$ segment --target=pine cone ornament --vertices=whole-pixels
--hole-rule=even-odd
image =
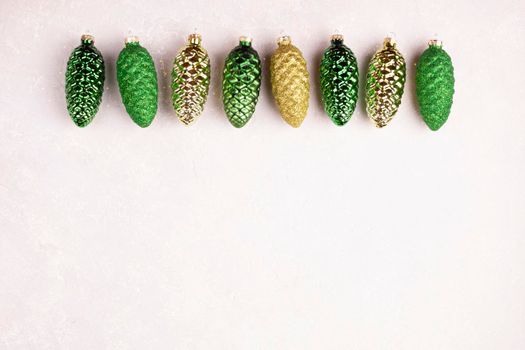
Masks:
[[[224,108],[229,120],[234,127],[241,128],[249,121],[253,114],[258,100],[261,82],[261,62],[258,53],[251,47],[251,39],[244,37],[240,37],[240,45],[231,51],[226,59],[223,74],[223,98]]]
[[[279,38],[278,47],[271,57],[270,71],[271,79],[272,91],[281,114],[284,120],[290,125],[295,128],[299,127],[305,118],[308,110],[309,100],[309,74],[306,66],[306,62],[299,49],[292,45],[290,38],[286,36]]]
[[[172,96],[173,106],[179,118],[185,125],[189,125],[201,114],[208,95],[210,80],[210,62],[209,57],[205,49],[201,45],[201,37],[198,33],[189,35],[187,45],[180,50],[174,61],[172,73]]]
[[[358,96],[358,68],[357,61],[353,53],[343,42],[344,39],[342,35],[333,35],[331,39],[331,46],[325,50],[321,61],[320,70],[320,80],[322,100],[326,112],[335,125],[341,126],[349,121],[356,107]]]
[[[143,128],[149,126],[153,120],[156,114],[158,106],[158,87],[156,69],[152,58],[148,51],[140,45],[138,38],[134,37],[128,37],[126,41],[124,49],[120,52],[117,62],[117,79],[122,100],[127,112],[135,123]]]
[[[382,48],[373,56],[369,64],[367,78],[366,91],[367,111],[369,116],[376,124],[379,128],[386,126],[394,116],[399,107],[403,93],[406,76],[406,66],[404,58],[396,48],[396,44],[394,40],[390,38],[386,38]]]
[[[104,61],[102,55],[94,46],[94,37],[84,34],[81,38],[81,45],[74,49],[69,58],[67,65],[65,80],[66,100],[68,112],[75,124],[80,127],[85,127],[92,121],[98,110],[101,102],[104,87],[105,73]]]
[[[420,109],[420,112],[425,122],[431,130],[436,131],[447,121],[453,101],[454,89],[454,71],[450,56],[442,48],[442,43],[437,40],[431,40],[428,47],[420,57],[416,67],[416,94]]]

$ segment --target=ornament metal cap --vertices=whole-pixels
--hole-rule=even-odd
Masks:
[[[188,36],[188,43],[192,45],[200,45],[200,44],[202,40],[201,35],[197,33],[193,33]]]
[[[387,37],[385,38],[383,43],[384,47],[391,46],[395,46],[397,44],[395,39],[392,37]]]
[[[252,38],[247,36],[240,36],[239,38],[239,42],[242,44],[246,44],[251,45],[252,41]]]
[[[95,40],[94,36],[87,34],[83,34],[81,37],[81,41],[89,41],[94,42]]]
[[[139,42],[139,38],[136,36],[129,36],[125,38],[125,44],[133,43],[137,43]]]
[[[428,44],[429,46],[433,46],[442,47],[442,41],[438,39],[433,39],[429,40]]]
[[[278,45],[287,45],[291,44],[291,37],[286,35],[284,36],[279,37],[278,41]]]
[[[333,41],[338,41],[342,42],[344,40],[344,36],[341,34],[333,34],[332,36],[331,34],[330,40]]]

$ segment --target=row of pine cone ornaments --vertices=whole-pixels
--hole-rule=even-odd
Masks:
[[[153,59],[136,37],[128,37],[117,61],[117,78],[122,101],[132,120],[141,127],[148,127],[155,117],[158,106],[158,86],[157,75]],[[68,111],[73,121],[80,127],[85,127],[92,121],[100,106],[104,87],[105,73],[103,57],[94,45],[94,37],[83,34],[80,45],[72,53],[67,64],[66,79],[66,98]],[[323,107],[333,123],[340,126],[347,123],[355,110],[358,98],[358,67],[356,58],[351,50],[344,44],[342,35],[333,35],[329,47],[325,50],[320,63],[320,84]],[[234,127],[241,128],[249,121],[255,111],[261,84],[261,61],[249,38],[241,37],[239,45],[230,52],[224,65],[222,86],[224,109],[229,120]],[[416,93],[422,118],[431,130],[438,130],[446,121],[450,113],[454,91],[454,74],[450,56],[443,50],[440,40],[431,40],[428,47],[421,55],[416,66]],[[290,37],[284,36],[278,39],[278,46],[271,58],[270,71],[272,90],[279,110],[284,120],[293,127],[299,127],[306,117],[309,101],[309,75],[306,62],[300,50],[291,43]],[[377,127],[384,127],[392,120],[400,105],[406,79],[406,64],[393,39],[386,38],[381,49],[376,52],[369,63],[365,96],[368,115]],[[195,121],[202,112],[207,98],[210,81],[210,60],[198,34],[190,34],[185,47],[181,48],[174,60],[172,74],[172,96],[173,106],[179,119],[187,125]]]

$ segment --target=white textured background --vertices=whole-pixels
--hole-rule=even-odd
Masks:
[[[477,1],[184,1],[38,1],[0,0],[0,349],[374,349],[521,350],[525,348],[525,118],[524,111],[525,3],[521,0]],[[378,131],[364,115],[363,98],[351,121],[343,128],[335,127],[323,113],[319,101],[317,65],[330,34],[338,30],[359,59],[362,84],[368,60],[389,32],[394,32],[408,64],[408,82],[400,111],[388,128]],[[161,80],[161,106],[154,123],[145,131],[132,123],[121,104],[115,80],[115,60],[129,32],[139,36],[154,57]],[[169,104],[168,73],[175,53],[195,27],[201,34],[214,66],[211,92],[203,117],[188,129],[178,122]],[[230,126],[222,110],[219,78],[225,56],[243,33],[251,35],[265,65],[264,85],[253,121],[240,131]],[[437,133],[429,131],[418,115],[414,97],[414,64],[430,37],[441,37],[454,62],[457,82],[454,106],[449,122]],[[292,129],[281,120],[271,99],[267,67],[277,36],[288,33],[307,58],[312,80],[310,112],[301,129]],[[68,55],[88,29],[107,63],[106,89],[99,114],[87,129],[76,128],[65,111],[64,72]]]

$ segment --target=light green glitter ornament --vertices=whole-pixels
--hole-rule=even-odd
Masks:
[[[325,50],[321,61],[320,70],[320,80],[322,100],[326,112],[335,125],[341,126],[349,121],[356,107],[358,96],[358,68],[357,61],[353,53],[348,47],[343,44],[343,35],[333,35],[331,38],[331,46]]]
[[[401,53],[397,50],[395,41],[391,38],[385,38],[383,48],[376,52],[372,58],[369,64],[367,76],[366,92],[367,112],[369,116],[375,123],[378,128],[386,126],[392,119],[399,108],[404,90],[404,86],[406,78],[406,66],[405,61]]]
[[[421,115],[422,115],[425,122],[431,130],[436,131],[447,121],[453,101],[454,89],[454,71],[450,56],[443,50],[441,41],[435,40],[429,40],[429,46],[423,53],[419,59],[416,69],[416,93]]]
[[[74,49],[69,58],[65,76],[65,85],[67,109],[74,123],[80,127],[85,127],[92,121],[98,110],[101,102],[104,87],[105,73],[104,61],[102,55],[94,46],[94,37],[89,35],[83,35],[81,38],[81,45]]]
[[[125,46],[120,53],[117,62],[117,79],[122,100],[127,112],[135,123],[141,127],[146,127],[150,125],[156,114],[158,106],[158,86],[156,70],[152,57],[146,49],[141,46],[137,37],[130,37],[126,39]]]
[[[251,47],[251,39],[246,37],[240,37],[240,45],[231,51],[226,59],[223,74],[223,98],[224,108],[229,120],[234,127],[241,128],[252,118],[258,99],[261,82],[261,62],[258,53]]]

